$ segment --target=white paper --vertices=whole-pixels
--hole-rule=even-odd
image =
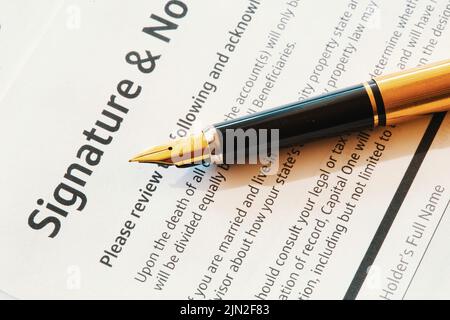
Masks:
[[[0,94],[1,99],[5,95],[10,86],[21,72],[28,59],[33,53],[35,48],[39,45],[41,38],[51,26],[54,18],[61,10],[63,3],[62,1],[45,1],[39,3],[27,0],[17,2],[4,2],[1,4],[0,21],[0,42],[3,49],[0,53],[1,68],[0,77],[0,83],[1,87]]]
[[[450,2],[437,0],[405,1],[253,1],[176,2],[165,12],[166,1],[137,1],[127,4],[117,1],[81,1],[76,4],[62,3],[50,22],[42,16],[41,25],[49,24],[17,74],[1,80],[8,87],[1,101],[3,120],[2,126],[0,251],[2,255],[0,288],[13,296],[23,298],[270,299],[415,298],[449,298],[448,263],[450,256],[447,249],[449,224],[445,210],[449,200],[449,118],[445,117],[433,141],[405,196],[367,276],[358,269],[387,211],[399,187],[405,185],[405,173],[430,122],[428,117],[401,126],[376,129],[358,152],[358,133],[348,137],[341,153],[338,137],[287,150],[280,156],[280,174],[252,180],[261,171],[258,166],[207,167],[200,183],[193,179],[200,171],[127,163],[132,154],[169,139],[169,135],[183,132],[178,119],[193,118],[188,112],[202,87],[208,94],[190,129],[194,131],[225,119],[225,114],[243,115],[262,104],[260,95],[268,80],[274,83],[262,109],[340,88],[369,79],[375,70],[387,72],[448,58]],[[154,58],[154,70],[146,74],[125,59],[132,50],[145,58],[147,49]],[[143,28],[160,25],[153,14],[177,24],[177,29],[159,32],[170,42],[143,32]],[[64,205],[55,200],[54,191],[72,186],[78,194],[73,205]],[[103,109],[121,117],[120,127],[114,133],[98,127],[96,121],[115,124],[102,114]],[[365,180],[358,177],[376,148],[383,154],[374,162],[367,185],[357,190]],[[28,223],[33,210],[41,210],[32,220],[37,224],[50,217],[59,219],[59,231],[52,222],[35,231]],[[98,164],[86,164],[86,144],[104,152]],[[426,223],[417,217],[437,189],[443,191],[433,197],[434,208]],[[425,227],[413,248],[405,240],[417,230],[411,226],[418,218]],[[407,266],[398,280],[391,270],[398,267],[400,254],[413,249],[413,255],[403,258]],[[74,162],[86,170],[74,172],[84,185],[63,177]],[[112,139],[109,144],[87,139],[83,132],[95,128],[99,137]],[[359,158],[350,175],[341,171],[355,152]],[[412,28],[421,31],[414,48],[408,47]],[[117,91],[129,84],[136,97],[126,98]],[[341,219],[347,204],[356,205],[348,221]],[[329,209],[333,191],[339,201],[329,215],[320,211]],[[250,91],[242,106],[236,99],[245,86]],[[127,113],[107,105],[113,94],[116,103],[128,109]],[[319,181],[321,171],[329,168],[326,188]],[[147,187],[149,202],[135,207]],[[334,237],[332,256],[320,261]],[[67,217],[45,208],[50,203],[57,206]],[[179,243],[188,242],[182,253],[176,251],[175,241]],[[159,183],[148,184],[157,171],[162,177]],[[121,233],[127,241],[112,249]],[[250,80],[257,64],[260,70],[256,81]],[[59,196],[70,202],[70,193],[60,191]],[[166,243],[162,251],[154,247],[157,241]],[[319,183],[317,196],[308,193]],[[308,210],[308,197],[314,201],[313,210]],[[191,219],[196,230],[189,234]],[[423,53],[431,38],[435,42]],[[236,48],[231,53],[230,36]],[[213,79],[211,70],[215,70],[219,78]],[[364,275],[360,283],[353,278]],[[238,25],[245,31],[235,32]],[[404,20],[405,28],[397,27]]]

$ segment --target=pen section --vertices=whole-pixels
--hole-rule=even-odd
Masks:
[[[278,129],[279,147],[281,148],[303,143],[320,138],[338,135],[347,132],[374,127],[374,118],[376,111],[371,100],[370,93],[364,84],[360,84],[310,99],[290,104],[234,120],[220,123],[214,126],[220,133],[224,163],[236,163],[239,153],[245,151],[245,158],[249,159],[263,147],[270,152],[270,140],[271,134],[265,134],[262,139],[260,132]],[[242,137],[242,131],[246,134],[244,150],[242,150],[242,142],[237,141]],[[250,137],[256,133],[258,140],[256,146]],[[241,136],[235,133],[240,132]]]

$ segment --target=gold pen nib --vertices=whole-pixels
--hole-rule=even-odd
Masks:
[[[173,147],[169,145],[159,145],[161,146],[156,146],[149,149],[135,156],[128,161],[131,162],[155,163],[168,164],[174,164],[171,160],[171,151]]]
[[[208,144],[202,132],[201,134],[193,135],[189,137],[171,141],[165,144],[153,147],[133,157],[129,162],[150,163],[181,166],[186,166],[196,164],[208,159],[210,157],[208,148]]]

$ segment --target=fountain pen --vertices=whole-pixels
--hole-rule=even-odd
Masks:
[[[173,140],[168,143],[151,148],[137,155],[129,161],[133,162],[162,164],[184,167],[206,162],[217,164],[232,164],[236,158],[232,155],[241,151],[246,155],[260,147],[255,145],[266,139],[244,139],[243,143],[230,143],[230,139],[236,138],[230,132],[244,132],[252,130],[258,133],[267,130],[277,130],[277,146],[281,148],[297,145],[313,140],[360,130],[395,124],[433,113],[450,110],[450,60],[447,60],[374,78],[370,81],[301,101],[212,125],[198,133],[187,137]]]

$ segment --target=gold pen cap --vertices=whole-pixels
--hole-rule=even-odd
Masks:
[[[393,124],[405,121],[423,115],[438,112],[446,111],[450,109],[450,60],[447,60],[428,65],[374,78],[383,100],[386,117],[386,124]]]

